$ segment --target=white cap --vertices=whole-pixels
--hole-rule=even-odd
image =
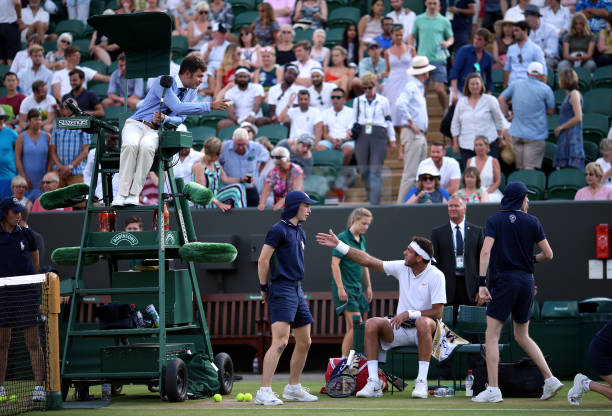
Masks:
[[[536,62],[534,61],[529,64],[527,69],[527,73],[533,75],[544,75],[544,70],[543,66],[540,62]]]

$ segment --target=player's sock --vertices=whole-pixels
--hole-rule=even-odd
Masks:
[[[419,367],[417,379],[423,380],[426,381],[427,379],[428,372],[429,366],[429,362],[427,361],[419,361],[418,363]]]
[[[588,379],[584,380],[583,385],[586,391],[590,391],[590,385],[592,380],[587,378]]]
[[[262,392],[266,392],[266,391],[270,392],[272,391],[271,387],[262,387],[264,386],[260,387],[260,389]]]
[[[290,384],[289,383],[289,388],[293,390],[300,390],[302,388],[301,383],[299,383],[294,385]]]
[[[367,361],[368,373],[368,378],[373,380],[377,380],[378,378],[378,360],[369,360]]]

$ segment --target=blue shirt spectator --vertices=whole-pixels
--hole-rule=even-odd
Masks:
[[[386,65],[385,60],[381,58],[381,50],[380,45],[376,42],[371,42],[368,46],[368,54],[370,55],[362,59],[359,63],[359,74],[363,75],[367,72],[370,72],[378,76],[380,74],[384,73],[386,69]],[[377,81],[379,85],[384,85],[386,78],[381,78]],[[374,64],[373,57],[376,61]]]
[[[113,93],[121,97],[125,97],[125,78],[122,77],[119,68],[111,74],[111,75],[107,93],[109,94]],[[128,92],[127,96],[137,95],[137,96],[142,98],[144,95],[144,83],[142,78],[136,78],[132,79],[128,79]]]
[[[249,174],[253,176],[253,181],[249,183],[244,183],[246,189],[254,187],[258,180],[260,163],[266,163],[269,158],[269,153],[259,142],[249,141],[245,144],[239,143],[233,140],[224,141],[219,161],[228,176],[236,178],[244,178]],[[241,146],[247,146],[242,155],[238,152],[243,150]]]
[[[21,72],[18,77],[20,81],[19,85],[26,96],[32,94],[32,85],[34,81],[40,80],[44,81],[47,85],[51,85],[53,77],[53,73],[42,64],[36,71],[31,67]]]
[[[89,146],[90,142],[90,135],[80,130],[61,129],[56,127],[51,135],[50,146],[55,146],[55,150],[60,163],[65,166],[69,165],[82,151],[85,145]],[[86,157],[80,163],[72,168],[71,175],[82,175],[86,165]],[[55,166],[54,168],[59,170],[59,167]]]
[[[73,91],[71,91],[62,97],[62,102],[63,104],[67,98],[73,98],[77,103],[81,110],[86,111],[93,111],[99,103],[97,95],[91,91],[87,90],[81,90],[82,92],[77,96],[75,96]]]
[[[386,37],[385,38],[384,33],[379,36],[375,37],[373,40],[378,43],[383,50],[389,49],[391,47],[392,43],[392,36]]]
[[[519,79],[527,79],[527,67],[532,62],[539,62],[544,66],[544,74],[548,73],[546,63],[542,49],[536,44],[534,42],[527,38],[521,48],[518,42],[513,44],[508,48],[507,55],[507,60],[503,71],[509,72],[509,76],[508,85]]]
[[[18,133],[3,124],[8,118],[3,108],[0,106],[0,198],[8,197],[12,195],[11,186],[11,181],[17,174],[15,163],[15,156],[14,149]]]
[[[532,140],[544,140],[548,137],[547,110],[555,108],[554,94],[551,88],[545,83],[537,79],[531,77],[518,80],[509,85],[507,89],[503,91],[501,95],[507,100],[512,100],[512,106],[514,114],[509,131],[509,134],[514,137]]]
[[[485,87],[487,91],[494,91],[492,73],[493,59],[492,55],[483,48],[482,51],[482,58],[478,60],[474,45],[465,45],[458,50],[456,54],[454,63],[451,69],[449,77],[450,80],[457,80],[457,88],[459,92],[463,91],[465,79],[470,73],[476,72],[480,73],[485,82]]]
[[[582,11],[586,9],[604,9],[608,11],[608,12],[612,12],[612,0],[579,0],[576,5],[576,12]],[[591,17],[587,14],[588,21],[592,32],[597,34],[603,29],[605,29],[606,19],[602,17]]]

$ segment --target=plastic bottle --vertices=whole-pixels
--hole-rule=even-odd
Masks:
[[[153,323],[154,327],[159,327],[160,321],[160,320],[159,316],[153,304],[149,304],[145,309],[147,313],[151,316]]]
[[[259,372],[259,365],[258,356],[256,355],[253,360],[252,369],[254,374],[258,374]]]
[[[437,397],[453,397],[454,395],[454,389],[450,387],[446,387],[442,386],[443,387],[439,387],[434,390],[434,396]]]
[[[98,215],[99,219],[99,232],[110,232],[109,213],[108,211],[102,211],[101,213],[100,211]]]
[[[144,328],[145,326],[145,322],[142,314],[140,310],[136,310],[136,314],[137,326],[139,328]]]
[[[474,377],[470,368],[468,372],[467,376],[465,380],[465,394],[468,398],[473,396],[473,389]]]
[[[169,231],[170,230],[169,223],[169,213],[166,202],[165,204],[164,202],[164,229],[165,231]]]
[[[110,402],[111,400],[112,392],[112,388],[110,383],[104,383],[102,386],[101,392],[102,396],[102,400],[105,401]]]

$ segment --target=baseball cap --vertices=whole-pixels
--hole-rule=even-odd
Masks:
[[[367,44],[367,49],[369,49],[373,47],[377,47],[380,48],[380,46],[377,42],[373,41],[372,41]]]
[[[536,193],[528,189],[524,183],[520,182],[509,182],[504,189],[504,195],[500,205],[500,209],[505,210],[519,210],[523,203],[526,194],[534,194]]]
[[[10,116],[2,106],[0,106],[0,118],[8,119]]]
[[[304,133],[300,135],[297,140],[297,143],[302,143],[310,147],[312,147],[314,143],[314,139],[310,134]]]
[[[304,191],[295,190],[287,193],[285,200],[285,206],[281,215],[282,219],[286,220],[290,220],[291,218],[295,217],[302,202],[308,204],[312,205],[317,203],[316,201],[311,199]]]
[[[22,205],[16,197],[6,197],[0,201],[0,218],[4,217],[7,211],[11,209],[15,211],[25,211],[26,207]]]
[[[219,22],[213,22],[211,26],[211,30],[214,31],[221,33],[226,33],[227,31],[227,30],[223,24]]]
[[[537,5],[533,4],[529,4],[525,7],[525,11],[522,13],[525,15],[529,15],[542,16],[540,13],[540,9]]]
[[[544,70],[543,65],[539,62],[534,61],[529,64],[527,69],[527,73],[529,74],[536,75],[544,75]]]

